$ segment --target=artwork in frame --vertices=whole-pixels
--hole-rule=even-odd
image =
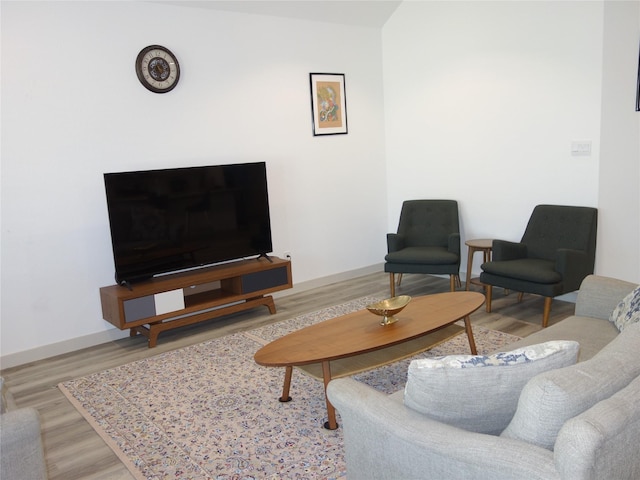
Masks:
[[[310,73],[311,102],[313,133],[314,136],[323,135],[348,134],[346,105],[345,74],[319,73]]]

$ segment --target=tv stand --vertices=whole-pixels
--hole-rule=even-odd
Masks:
[[[277,257],[259,258],[251,260],[243,260],[155,278],[135,284],[132,289],[127,286],[113,285],[100,288],[103,318],[121,330],[130,329],[130,336],[141,334],[147,337],[149,348],[156,346],[158,337],[161,332],[204,321],[260,306],[267,306],[271,315],[277,312],[271,293],[292,287],[291,262]]]

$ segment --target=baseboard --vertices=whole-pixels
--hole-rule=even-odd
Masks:
[[[116,328],[111,328],[107,330],[46,345],[23,351],[0,356],[0,369],[5,369],[87,348],[124,338],[129,336],[129,330],[122,331]],[[306,291],[342,281],[348,280],[362,276],[383,271],[383,264],[378,264],[303,282],[296,284],[292,288],[273,294],[275,298],[282,297]]]
[[[129,336],[129,330],[122,331],[116,328],[112,328],[108,330],[70,339],[23,351],[5,355],[0,357],[0,365],[1,369],[5,369],[75,351],[124,338]]]
[[[379,273],[384,271],[384,263],[378,264],[328,276],[297,283],[294,282],[293,288],[274,293],[274,298],[279,298],[303,292],[328,285],[339,282],[348,280],[375,273]]]

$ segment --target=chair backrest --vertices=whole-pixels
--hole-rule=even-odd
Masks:
[[[408,200],[403,203],[397,233],[404,236],[406,246],[448,246],[448,236],[453,233],[459,233],[458,201],[450,200]]]
[[[537,258],[555,260],[556,250],[560,248],[573,249],[586,252],[591,262],[592,269],[595,261],[595,256],[597,221],[597,209],[589,207],[550,205],[539,205],[534,208],[521,242],[527,245],[528,254],[529,258]]]

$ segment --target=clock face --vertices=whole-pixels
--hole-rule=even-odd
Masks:
[[[175,56],[167,48],[157,45],[153,45],[145,48],[138,54],[135,65],[138,78],[145,88],[156,93],[165,93],[170,91],[177,85],[180,75],[180,70],[178,62]]]

